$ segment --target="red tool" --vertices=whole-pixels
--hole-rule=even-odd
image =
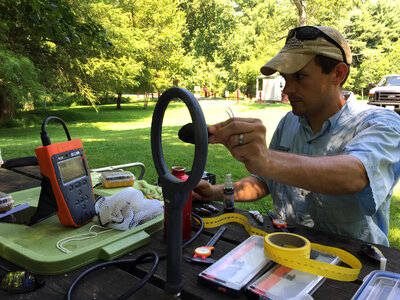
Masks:
[[[287,222],[285,220],[278,218],[277,218],[270,212],[264,207],[274,226],[284,232],[289,232],[287,228]]]

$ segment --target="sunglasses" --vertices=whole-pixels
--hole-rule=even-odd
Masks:
[[[5,275],[0,276],[0,289],[1,289],[10,293],[25,293],[30,292],[44,286],[45,282],[40,279],[33,273],[28,271],[10,271],[6,268],[0,265],[0,268],[7,272]]]
[[[290,30],[286,39],[286,43],[289,39],[295,37],[300,40],[314,40],[318,38],[318,37],[322,37],[323,38],[335,46],[341,51],[343,59],[343,61],[347,64],[346,56],[342,47],[332,38],[319,29],[315,27],[309,26],[300,26],[302,27],[297,27]]]

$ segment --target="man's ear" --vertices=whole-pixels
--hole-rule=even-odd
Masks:
[[[336,65],[333,74],[334,72],[334,75],[332,83],[339,86],[345,79],[347,75],[348,70],[348,66],[343,62],[341,62]]]

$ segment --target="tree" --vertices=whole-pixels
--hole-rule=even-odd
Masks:
[[[12,52],[4,49],[0,47],[0,66],[1,64],[0,73],[0,119],[5,119],[13,116],[17,109],[21,108],[25,105],[29,105],[33,107],[40,96],[42,87],[38,80],[38,73],[33,63],[28,58],[16,55]]]
[[[140,85],[140,76],[143,69],[143,63],[139,61],[139,57],[143,55],[143,47],[141,44],[141,39],[140,32],[135,31],[131,22],[131,14],[116,6],[96,1],[90,5],[90,10],[94,18],[101,22],[107,33],[107,37],[113,46],[108,51],[97,57],[90,58],[84,66],[86,75],[88,76],[88,81],[92,87],[96,90],[97,94],[101,93],[106,94],[117,94],[117,109],[121,109],[121,103],[122,93],[131,91]]]
[[[237,72],[237,83],[242,92],[250,91],[252,95],[255,95],[255,85],[256,79],[260,74],[260,67],[277,54],[284,45],[285,40],[288,30],[296,26],[297,22],[296,12],[293,8],[293,4],[289,1],[263,0],[244,0],[239,2],[240,8],[243,12],[240,18],[240,24],[241,30],[248,32],[250,34],[245,34],[246,38],[246,44],[251,47],[246,50],[248,53],[248,58],[236,62]]]
[[[185,53],[182,45],[185,28],[185,13],[179,9],[179,0],[127,0],[124,5],[132,13],[132,25],[137,31],[141,33],[139,42],[145,50],[139,59],[143,64],[144,68],[140,82],[139,91],[155,91],[160,92],[172,86],[174,81],[184,85],[188,82],[186,78],[189,73],[191,77],[192,56]]]
[[[354,86],[348,86],[348,88],[356,91],[360,91],[368,88],[369,83],[376,83],[385,75],[400,72],[398,61],[398,43],[400,36],[400,1],[396,0],[391,2],[381,1],[374,2],[364,1],[355,2],[353,7],[349,14],[349,20],[347,28],[347,34],[353,55],[354,82]]]
[[[27,105],[34,107],[41,103],[41,94],[52,93],[55,87],[59,91],[67,90],[92,103],[102,94],[117,94],[117,108],[121,108],[121,93],[160,92],[174,84],[191,89],[196,85],[207,85],[214,91],[233,90],[239,87],[242,92],[254,92],[255,82],[261,66],[279,52],[284,45],[288,30],[299,25],[323,25],[337,28],[349,42],[353,55],[350,77],[343,88],[359,92],[370,82],[375,82],[387,73],[398,72],[398,43],[400,36],[400,0],[387,1],[357,0],[246,0],[97,0],[80,1],[46,0],[5,0],[0,2],[0,55],[2,66],[0,73],[0,109],[2,118]]]
[[[183,43],[187,52],[194,51],[195,56],[198,57],[202,56],[209,62],[213,62],[215,59],[215,53],[220,50],[229,50],[223,47],[223,43],[233,35],[235,35],[236,24],[235,13],[233,2],[225,0],[185,0],[180,3],[181,8],[186,14],[186,21],[187,31],[183,33],[184,39]]]
[[[298,21],[299,26],[303,26],[307,25],[307,17],[306,10],[307,4],[305,0],[293,0],[294,3],[298,11],[299,19],[299,23]]]
[[[12,52],[15,57],[25,57],[34,64],[41,83],[48,88],[55,86],[72,89],[79,93],[81,88],[85,83],[81,79],[85,77],[81,67],[88,58],[99,54],[107,42],[103,28],[92,20],[89,13],[81,10],[75,3],[59,0],[41,0],[23,1],[5,0],[0,2],[0,42],[4,48]],[[6,102],[15,101],[19,102],[21,98],[16,95],[2,94],[0,98],[4,99],[9,98]],[[10,106],[12,110],[18,107],[20,103],[14,103],[15,105]]]

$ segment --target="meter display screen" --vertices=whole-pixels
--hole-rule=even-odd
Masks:
[[[60,171],[62,180],[64,184],[65,184],[73,180],[87,175],[86,170],[84,164],[84,160],[80,157],[82,156],[78,156],[76,157],[58,162],[58,166]]]

